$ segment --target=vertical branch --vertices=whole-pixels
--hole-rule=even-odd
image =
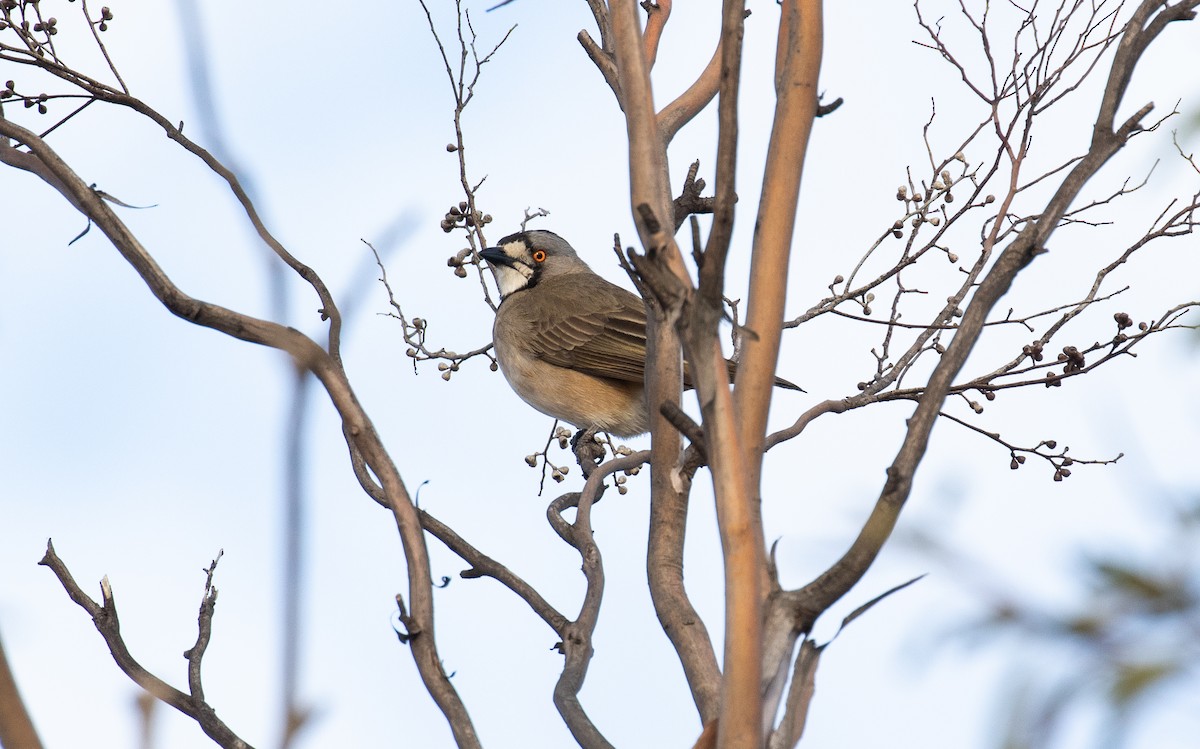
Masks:
[[[721,313],[720,294],[724,250],[718,249],[715,269],[707,272],[704,290],[709,293],[697,300],[672,233],[663,229],[663,218],[673,215],[667,190],[665,142],[655,120],[651,90],[633,2],[613,2],[611,16],[622,98],[630,144],[632,202],[646,256],[633,260],[657,296],[662,320],[651,305],[651,341],[666,335],[663,329],[674,324],[681,328],[702,413],[715,493],[725,566],[726,594],[726,645],[719,714],[718,747],[760,747],[762,734],[761,681],[761,609],[760,570],[764,565],[760,523],[754,522],[744,454],[740,448],[735,409],[716,332]],[[722,63],[721,93],[726,211],[724,248],[728,247],[728,229],[732,224],[732,176],[736,138],[736,86],[740,65],[740,34],[744,12],[742,4],[729,2],[725,8],[722,39]],[[667,393],[655,373],[670,365],[657,355],[648,373],[655,450],[660,449],[665,438],[670,440],[670,454],[661,453],[653,469],[658,472],[677,461],[679,438],[660,413]],[[672,403],[678,402],[678,378],[670,387]]]
[[[679,656],[691,692],[702,722],[706,724],[717,718],[719,709],[720,671],[708,630],[686,594],[683,578],[683,556],[690,483],[681,491],[666,491],[653,496],[650,509],[650,527],[647,558],[647,571],[651,596],[659,621]]]
[[[778,34],[776,64],[776,109],[769,143],[753,246],[746,326],[753,334],[744,337],[735,392],[740,429],[740,447],[745,456],[752,528],[761,554],[763,539],[760,481],[767,421],[782,330],[790,254],[803,162],[817,107],[817,82],[822,52],[822,0],[784,0]],[[760,634],[763,691],[772,691],[769,683],[779,680],[791,655],[795,638],[794,628],[771,626]],[[765,563],[756,568],[762,595],[777,588],[777,582]],[[772,697],[765,711],[773,718],[775,701]],[[772,613],[766,621],[778,622],[781,618]]]
[[[304,723],[306,711],[299,707],[297,699],[301,668],[300,645],[306,619],[303,615],[304,568],[303,525],[307,504],[304,482],[307,462],[302,459],[306,440],[303,423],[307,407],[308,373],[285,361],[290,386],[287,390],[288,416],[284,425],[282,465],[286,483],[281,498],[284,507],[281,573],[282,614],[280,618],[281,664],[281,749],[287,749]],[[218,109],[209,65],[212,58],[198,0],[175,0],[186,57],[191,93],[210,152],[238,176],[251,202],[258,202],[259,191],[253,177],[236,156]],[[278,263],[274,252],[262,252],[271,316],[278,320],[286,319],[290,306],[289,286],[285,268]],[[92,30],[99,45],[100,39],[93,24]],[[122,90],[129,93],[122,81]]]
[[[615,0],[611,3],[610,14],[622,99],[621,104],[625,114],[630,153],[631,202],[643,247],[658,249],[671,272],[690,285],[690,280],[671,235],[657,236],[658,230],[647,225],[639,206],[646,205],[660,222],[666,222],[673,214],[665,143],[659,134],[647,62],[637,15],[637,4],[632,0]]]
[[[672,0],[659,0],[652,2],[648,0],[643,6],[647,13],[647,22],[645,31],[643,35],[644,53],[644,58],[647,62],[648,67],[652,68],[655,63],[662,33],[672,10]]]
[[[747,475],[748,466],[740,446],[735,407],[727,378],[725,361],[716,339],[716,325],[720,313],[700,303],[693,311],[698,323],[688,326],[685,340],[700,405],[716,501],[717,516],[724,558],[726,635],[717,745],[719,749],[758,749],[762,742],[762,696],[760,690],[762,667],[762,594],[759,570],[765,565],[760,522],[756,524]]]
[[[724,668],[717,747],[760,747],[762,742],[761,647],[763,590],[760,577],[765,565],[761,526],[748,477],[749,464],[738,430],[738,419],[718,338],[718,325],[721,320],[725,263],[731,239],[736,195],[735,181],[738,129],[737,110],[744,16],[744,1],[726,0],[723,5],[718,113],[719,125],[714,218],[700,273],[698,298],[693,306],[685,341],[700,402],[716,497],[717,513],[723,552],[726,593]]]
[[[656,612],[678,655],[703,722],[709,722],[718,715],[720,674],[708,632],[690,605],[683,585],[682,556],[690,483],[678,468],[681,451],[681,436],[658,410],[663,404],[680,405],[682,370],[679,337],[674,325],[680,308],[661,305],[648,298],[646,394],[651,416],[652,449],[651,466],[651,522],[647,561],[648,577]],[[657,121],[635,3],[631,0],[613,0],[608,18],[617,70],[619,103],[625,114],[630,149],[631,201],[642,245],[662,263],[676,286],[690,289],[690,280],[672,233],[646,221],[647,213],[662,223],[672,222],[673,208],[669,186],[666,141]]]
[[[700,271],[699,290],[702,303],[721,310],[725,264],[732,236],[736,198],[736,165],[738,130],[737,106],[745,6],[744,1],[726,0],[723,5],[722,34],[719,45],[720,65],[718,112],[718,137],[715,176],[713,220]]]
[[[791,244],[794,231],[798,195],[805,154],[817,106],[817,82],[822,52],[822,9],[820,0],[784,0],[778,38],[776,86],[777,100],[775,116],[769,143],[755,235],[747,309],[746,326],[753,334],[745,337],[737,376],[736,397],[741,428],[742,446],[748,456],[751,486],[757,497],[767,421],[782,329]]]

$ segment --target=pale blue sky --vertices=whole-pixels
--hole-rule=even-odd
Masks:
[[[0,496],[6,509],[0,537],[0,633],[47,746],[135,745],[134,686],[114,666],[93,626],[37,562],[48,536],[89,593],[104,574],[113,584],[127,641],[145,666],[178,686],[184,683],[183,651],[193,642],[204,567],[222,549],[215,634],[205,664],[208,697],[224,720],[255,746],[272,746],[278,730],[280,454],[289,368],[282,355],[191,326],[167,314],[97,231],[67,247],[86,221],[33,177],[4,168],[0,269],[9,302],[0,319]],[[573,613],[583,591],[577,561],[547,527],[535,473],[521,459],[542,446],[551,422],[522,404],[482,361],[471,362],[447,384],[430,365],[415,377],[381,287],[354,285],[370,255],[359,239],[378,241],[399,216],[415,216],[411,235],[391,252],[388,274],[407,313],[431,319],[430,341],[461,351],[486,342],[492,322],[474,279],[457,280],[444,263],[462,244],[437,228],[446,207],[459,201],[448,85],[417,4],[364,2],[339,15],[327,2],[203,3],[214,86],[231,145],[258,185],[263,212],[281,240],[335,290],[366,289],[344,339],[348,372],[412,491],[423,481],[421,504]],[[1195,364],[1181,334],[1147,342],[1140,354],[1059,389],[1004,394],[978,422],[1024,445],[1053,437],[1083,457],[1129,456],[1115,467],[1081,469],[1060,485],[1033,462],[1014,474],[1002,449],[948,422],[938,426],[901,527],[943,531],[1022,590],[1054,604],[1074,595],[1072,562],[1080,545],[1152,550],[1139,505],[1158,486],[1197,486]],[[551,211],[546,222],[608,278],[627,285],[609,249],[614,231],[631,241],[623,122],[607,88],[573,38],[592,23],[584,3],[518,4],[484,15],[493,1],[469,4],[484,46],[520,24],[484,75],[464,122],[474,180],[488,175],[479,200],[495,218],[491,239],[513,230],[527,205]],[[317,711],[303,746],[451,746],[450,735],[389,626],[394,594],[407,588],[394,522],[357,488],[334,413],[316,394],[308,463],[310,496],[302,698]],[[788,313],[803,312],[895,217],[894,187],[926,160],[920,132],[936,97],[935,145],[951,148],[972,103],[933,54],[910,43],[919,35],[910,5],[893,2],[867,15],[830,3],[822,89],[847,104],[816,128],[804,181]],[[824,657],[810,724],[811,746],[984,747],[994,734],[996,679],[1028,656],[1013,642],[979,652],[933,643],[973,608],[948,571],[897,543],[818,630],[825,637],[852,607],[921,572],[934,574],[854,623]],[[52,141],[85,178],[127,203],[155,208],[121,213],[176,283],[195,296],[257,315],[270,314],[260,248],[217,179],[147,123],[96,107]],[[593,513],[609,584],[583,703],[616,747],[687,746],[700,730],[676,660],[655,621],[644,581],[647,487],[644,475]],[[877,494],[911,405],[896,404],[823,419],[768,460],[766,518],[785,583],[802,584],[843,551]],[[497,583],[457,580],[436,594],[440,649],[488,747],[569,745],[549,697],[561,663],[553,633]],[[1138,139],[1090,189],[1099,196],[1162,157],[1153,184],[1120,209],[1129,223],[1108,229],[1064,231],[1002,305],[1028,311],[1081,296],[1094,274],[1173,197],[1196,189],[1163,135]],[[192,105],[171,3],[118,5],[106,42],[132,91],[205,142]],[[780,372],[811,393],[779,395],[772,424],[784,425],[817,399],[846,395],[873,372],[878,329],[828,320],[788,333]],[[776,5],[756,2],[747,29],[737,247],[747,247],[768,119]],[[1120,280],[1136,287],[1077,329],[1081,346],[1110,335],[1112,311],[1146,319],[1196,293],[1195,238],[1153,246]],[[659,101],[681,90],[707,61],[718,30],[713,0],[677,8],[659,56]],[[1152,98],[1164,112],[1180,97],[1194,111],[1195,28],[1172,29],[1136,79],[1125,112]],[[720,560],[709,496],[699,480],[686,560],[689,587],[715,638],[720,639]],[[1134,746],[1172,749],[1200,731],[1195,689],[1180,702],[1166,702]],[[1048,159],[1079,150],[1094,102],[1085,90],[1038,143]],[[711,181],[713,111],[705,111],[671,150],[676,182],[695,157]],[[160,747],[211,746],[192,722],[161,710]],[[318,332],[315,296],[291,277],[291,326]],[[968,367],[982,372],[1020,349],[1021,334],[982,348]],[[463,565],[431,539],[435,575],[456,576]],[[742,295],[745,249],[731,257],[729,296]],[[948,283],[956,273],[949,263],[922,281]],[[439,7],[444,36],[452,19]]]

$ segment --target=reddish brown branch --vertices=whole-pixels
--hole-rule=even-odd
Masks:
[[[646,391],[652,417],[651,523],[647,562],[651,593],[660,619],[679,656],[703,722],[715,719],[720,705],[719,693],[720,675],[709,637],[688,601],[682,575],[683,544],[690,482],[680,474],[681,436],[659,410],[664,403],[680,404],[682,375],[679,337],[675,325],[681,311],[678,306],[660,304],[652,294],[644,294],[648,301],[648,359]],[[643,248],[655,260],[645,265],[665,272],[655,284],[657,293],[690,289],[691,282],[673,237],[674,214],[667,171],[666,141],[659,129],[633,0],[615,0],[604,20],[611,22],[611,49],[619,82],[614,88],[626,116],[631,180],[631,202]],[[669,231],[663,222],[672,223]]]
[[[656,60],[658,48],[662,33],[669,18],[672,7],[672,0],[644,0],[641,4],[647,14],[646,25],[643,34],[644,53],[648,66],[652,69]]]

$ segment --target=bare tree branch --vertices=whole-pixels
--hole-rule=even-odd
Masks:
[[[10,121],[0,120],[0,134],[26,146],[57,180],[60,186],[111,241],[116,249],[138,273],[156,298],[172,313],[192,323],[217,330],[238,339],[287,351],[302,366],[313,372],[324,387],[342,419],[351,450],[360,452],[366,465],[380,479],[402,539],[409,576],[410,599],[420,635],[412,639],[412,651],[424,683],[447,718],[460,747],[476,747],[480,744],[465,708],[441,666],[433,634],[432,587],[428,556],[419,519],[399,473],[352,390],[338,355],[322,350],[316,343],[293,328],[265,321],[190,297],[175,286],[117,215],[41,138]],[[298,264],[302,276],[309,275],[319,289],[326,288],[311,270]],[[332,350],[339,338],[332,330],[335,318],[331,315],[330,345]],[[327,312],[335,308],[330,297]]]
[[[658,48],[662,33],[669,18],[672,7],[672,0],[642,0],[641,5],[647,14],[646,27],[643,33],[644,55],[649,67],[653,69],[657,56]]]
[[[50,567],[72,600],[87,612],[105,641],[118,667],[143,689],[193,719],[212,740],[225,749],[253,749],[250,745],[239,737],[223,722],[218,718],[213,708],[205,701],[200,676],[201,661],[211,633],[211,623],[216,600],[216,591],[212,586],[212,577],[216,562],[207,570],[208,577],[199,615],[199,631],[196,645],[184,655],[188,660],[189,695],[176,689],[148,671],[134,659],[122,637],[113,592],[106,576],[101,582],[102,603],[98,604],[80,589],[66,566],[56,554],[52,544],[48,540],[46,553],[39,564]]]
[[[424,510],[418,510],[424,529],[441,541],[452,551],[472,566],[459,575],[464,578],[491,577],[507,587],[530,606],[560,637],[565,637],[564,633],[569,620],[544,599],[534,588],[504,565],[475,548],[452,529]]]
[[[1101,101],[1090,150],[1064,178],[1039,218],[1029,221],[1016,239],[1001,254],[981,282],[965,312],[959,328],[931,376],[925,392],[909,422],[909,428],[897,457],[889,468],[887,482],[864,528],[846,553],[837,563],[798,592],[798,613],[805,620],[830,606],[864,575],[886,541],[911,490],[912,477],[925,452],[932,427],[955,377],[977,339],[989,312],[1003,294],[1007,292],[1016,276],[1039,254],[1082,187],[1134,134],[1153,105],[1145,105],[1114,130],[1115,107],[1122,99],[1141,53],[1169,21],[1191,18],[1200,0],[1188,0],[1169,7],[1162,0],[1144,0],[1125,27]]]
[[[575,739],[585,749],[611,749],[611,745],[587,715],[578,699],[593,652],[592,638],[598,618],[604,590],[604,575],[600,551],[595,542],[590,520],[592,506],[603,490],[605,477],[615,472],[642,465],[649,456],[644,453],[635,454],[607,461],[596,468],[588,478],[582,492],[564,494],[551,503],[547,510],[547,518],[558,535],[579,552],[586,583],[584,599],[577,617],[564,626],[561,650],[565,656],[563,669],[554,689],[554,703]],[[575,508],[575,522],[568,522],[562,515],[569,508]]]

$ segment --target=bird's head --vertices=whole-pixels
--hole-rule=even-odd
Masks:
[[[592,271],[567,242],[553,232],[542,230],[531,230],[513,234],[501,239],[497,246],[485,249],[480,254],[493,270],[502,299],[518,291],[535,286],[540,280],[557,275]]]

